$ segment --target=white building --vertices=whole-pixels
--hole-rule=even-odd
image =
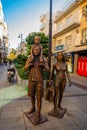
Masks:
[[[0,63],[1,63],[5,62],[8,49],[8,30],[6,22],[4,20],[4,14],[3,13],[1,0],[0,1]]]

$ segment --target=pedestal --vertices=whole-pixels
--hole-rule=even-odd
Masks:
[[[35,120],[36,112],[34,112],[30,114],[28,114],[28,110],[27,112],[24,112],[26,116],[31,122],[32,124],[37,125],[38,125],[47,121],[48,121],[47,117],[42,114],[41,113],[40,121],[39,122],[35,122]]]
[[[59,118],[63,118],[63,117],[67,110],[66,108],[63,108],[63,110],[60,110],[58,107],[57,109],[54,113],[54,108],[48,113],[51,117],[52,116]]]

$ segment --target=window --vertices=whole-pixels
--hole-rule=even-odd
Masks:
[[[71,46],[72,42],[71,39],[71,35],[70,35],[66,37],[66,44],[67,46]]]
[[[60,40],[62,39],[58,40],[57,44],[58,42],[58,45],[61,45],[62,44],[62,40]]]
[[[87,28],[86,28],[82,30],[82,44],[83,44],[87,43]]]
[[[67,17],[66,20],[66,24],[68,25],[72,23],[72,15],[71,15]]]
[[[87,15],[87,5],[85,5],[82,9],[82,17],[86,17]]]
[[[57,30],[60,31],[62,30],[62,23],[63,22],[57,24]]]

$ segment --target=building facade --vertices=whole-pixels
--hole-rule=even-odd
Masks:
[[[54,20],[54,21],[56,24],[56,30],[53,36],[53,42],[54,40],[53,45],[54,46],[53,49],[54,47],[53,53],[55,53],[59,51],[64,51],[64,52],[66,55],[66,59],[68,66],[68,68],[69,72],[73,72],[74,70],[74,59],[75,61],[74,57],[75,47],[78,45],[80,45],[80,21],[81,17],[80,8],[78,2],[73,2],[69,7],[58,15],[56,17]]]
[[[45,35],[49,36],[49,12],[45,14],[42,14],[40,17],[41,26],[40,27],[40,32],[44,33]],[[55,28],[56,26],[54,25],[56,24],[52,22],[52,26],[53,26],[52,30],[52,34],[53,34],[56,28]],[[56,14],[57,13],[53,13],[52,15],[52,19],[54,19],[54,18]]]
[[[75,73],[80,74],[82,75],[82,71],[83,69],[83,76],[87,76],[87,69],[85,71],[84,68],[87,68],[86,59],[87,59],[87,2],[86,0],[82,0],[80,1],[76,1],[72,3],[69,7],[58,15],[54,20],[54,21],[56,24],[56,30],[54,35],[53,36],[53,53],[55,53],[59,51],[64,51],[66,58],[67,63],[69,72],[71,72]],[[82,63],[81,58],[82,57],[84,59],[84,63]],[[81,62],[80,66],[79,64],[79,61],[81,61]],[[80,69],[80,73],[79,73],[79,69]],[[85,65],[82,65],[83,64]]]
[[[75,73],[77,71],[78,74],[83,76],[87,76],[87,0],[81,0],[81,2],[79,4],[81,16],[80,25],[80,45],[78,45],[76,46],[75,57],[76,62],[74,63],[75,69]]]
[[[53,20],[52,29],[53,27],[52,38],[52,53],[54,54],[54,58],[55,57],[57,52],[62,51],[64,52],[66,59],[68,67],[69,72],[76,73],[80,75],[87,76],[87,0],[75,0],[74,2],[69,5],[66,9],[61,12],[59,11],[56,12],[56,16],[54,16],[52,22]],[[48,20],[49,22],[49,16],[47,21],[46,22],[46,14],[44,15],[42,15],[40,20],[41,20],[43,26],[41,26],[40,30],[46,34],[49,34],[49,24],[47,28],[46,24],[47,22]],[[79,66],[79,63],[81,60],[81,64]],[[84,60],[84,64],[82,60],[82,58]],[[79,70],[80,68],[80,72],[79,74]],[[83,69],[86,68],[85,70]],[[83,75],[82,73],[83,70]],[[55,58],[54,59],[55,62]]]
[[[2,8],[2,4],[0,0],[0,63],[2,63],[6,61],[6,56],[8,52],[8,31],[6,30],[8,30],[6,22],[4,20],[4,16]]]
[[[20,55],[18,54],[27,55],[27,51],[26,42],[23,41],[22,43],[18,43],[18,49],[17,47],[16,51],[17,49],[16,56]]]

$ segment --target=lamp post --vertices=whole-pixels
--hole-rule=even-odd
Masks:
[[[22,46],[23,38],[23,34],[19,34],[18,38],[22,39],[21,40],[20,45],[21,43],[20,48],[21,46],[21,54],[22,52],[22,48],[21,44]]]
[[[50,70],[51,72],[51,57],[52,53],[51,48],[52,50],[51,46],[52,48],[52,0],[50,0],[50,7],[49,20],[49,38],[48,51],[48,62]]]

